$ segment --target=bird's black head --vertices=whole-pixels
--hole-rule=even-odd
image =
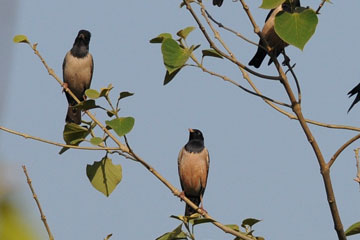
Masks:
[[[197,153],[202,151],[204,148],[204,138],[201,131],[197,129],[189,129],[189,140],[188,142],[185,146],[185,150],[187,150],[189,152],[193,152]]]
[[[89,31],[85,30],[80,30],[78,33],[78,34],[73,45],[73,47],[71,50],[72,55],[73,55],[80,58],[86,56],[88,52],[89,48],[90,38],[91,38],[91,34]]]

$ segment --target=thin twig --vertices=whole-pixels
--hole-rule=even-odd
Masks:
[[[112,234],[108,234],[104,240],[109,240],[111,238]]]
[[[356,178],[354,178],[354,181],[358,182],[360,185],[360,167],[359,152],[359,148],[357,148],[353,151],[355,151],[356,164],[357,172]]]
[[[234,34],[242,39],[247,42],[256,46],[259,46],[259,44],[250,40],[241,34],[242,33],[237,32],[234,30],[228,27],[227,27],[213,18],[206,9],[205,11],[206,13],[210,20],[211,20],[216,24],[217,24],[219,28],[222,28]]]
[[[37,137],[32,136],[24,133],[18,132],[14,130],[9,129],[2,126],[0,126],[0,130],[16,135],[23,137],[27,139],[32,139],[41,142],[57,146],[62,147],[70,148],[74,149],[89,150],[109,150],[107,151],[115,150],[119,150],[119,148],[117,147],[112,148],[106,147],[86,147],[71,145],[64,144],[47,140]]]
[[[191,55],[191,59],[198,65],[187,65],[190,66],[196,67],[202,69],[202,71],[207,73],[213,76],[219,77],[225,81],[229,82],[234,85],[238,87],[248,93],[261,98],[267,101],[286,107],[291,108],[291,105],[273,99],[264,95],[256,93],[244,87],[240,84],[235,81],[224,75],[219,74],[209,70],[206,68],[200,63],[199,62],[194,55]]]
[[[359,134],[355,136],[343,144],[335,153],[332,157],[327,164],[327,168],[329,168],[329,170],[337,158],[342,152],[344,150],[351,144],[355,141],[359,139],[360,138],[360,134]]]
[[[316,9],[316,14],[320,14],[320,11],[323,6],[327,0],[322,0],[322,1],[319,6],[317,10]]]
[[[36,203],[40,213],[41,219],[42,220],[48,234],[50,240],[54,240],[54,238],[51,232],[47,222],[46,217],[43,212],[39,201],[37,195],[34,190],[32,184],[32,182],[27,172],[26,166],[24,164],[22,167],[27,180],[27,182],[33,195],[33,197]]]
[[[285,59],[285,63],[288,68],[288,70],[292,75],[296,84],[298,95],[298,100],[297,100],[300,105],[301,103],[301,101],[302,97],[300,85],[296,75],[294,71],[293,72],[293,68],[294,68],[296,64],[295,63],[292,67],[290,63],[290,59],[286,54],[284,50],[283,53]]]

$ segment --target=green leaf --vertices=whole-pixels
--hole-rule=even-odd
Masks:
[[[127,97],[134,95],[134,93],[129,92],[125,91],[123,92],[121,92],[119,97],[118,100],[120,100]]]
[[[163,33],[154,38],[150,40],[150,43],[162,43],[164,39],[168,38],[172,39],[172,35],[169,33]]]
[[[122,169],[121,165],[113,165],[111,158],[104,157],[101,161],[95,162],[91,165],[87,165],[86,170],[87,176],[94,188],[101,192],[108,197],[113,191],[120,182],[122,178]]]
[[[90,143],[97,146],[101,144],[103,141],[103,139],[99,137],[94,137],[90,139]]]
[[[175,40],[168,38],[163,41],[161,48],[163,56],[163,60],[166,68],[170,74],[177,70],[178,69],[184,66],[184,65],[190,56],[191,54],[191,50],[189,49],[184,48],[180,47],[178,43]]]
[[[345,235],[347,236],[356,235],[354,234],[359,234],[360,232],[360,222],[357,222],[353,224],[345,231]]]
[[[90,133],[88,129],[80,126],[74,123],[66,123],[63,133],[63,138],[67,145],[68,144],[77,145],[86,138],[89,133]],[[72,144],[75,142],[76,142],[76,144]]]
[[[17,35],[13,38],[13,42],[16,43],[28,43],[28,44],[30,43],[27,37],[28,36],[22,35]]]
[[[66,144],[70,145],[74,145],[76,146],[80,144],[87,136],[90,132],[87,128],[82,127],[74,123],[66,123],[66,124],[63,131],[63,138]],[[61,154],[68,150],[70,148],[64,147],[60,150],[59,154]]]
[[[100,94],[97,90],[92,89],[88,89],[85,91],[85,95],[90,98],[92,99],[96,99],[99,98]]]
[[[212,49],[205,49],[207,50],[202,50],[203,57],[207,56],[219,58],[223,59],[223,56],[219,54],[216,50]]]
[[[227,224],[229,225],[225,225],[225,226],[230,228],[234,230],[239,232],[240,230],[239,231],[239,226],[235,224]]]
[[[288,43],[297,47],[302,50],[306,44],[315,32],[318,20],[317,16],[314,10],[305,8],[300,8],[298,7],[294,13],[284,12],[284,11],[277,14],[275,20],[275,30],[281,39]]]
[[[189,34],[190,33],[196,28],[192,26],[188,27],[187,27],[177,32],[177,36],[182,37],[180,38],[186,39]]]
[[[241,225],[244,229],[246,226],[250,226],[251,227],[257,223],[261,221],[262,220],[260,220],[253,218],[248,218],[244,220],[243,221]]]
[[[74,106],[75,107],[82,109],[84,111],[96,108],[98,108],[100,107],[95,104],[95,100],[91,99],[92,100],[86,100]]]
[[[167,70],[166,73],[163,84],[164,86],[169,83],[182,68],[180,68],[170,74],[169,73]]]
[[[183,222],[187,222],[187,220],[185,216],[180,215],[178,216],[172,215],[169,217],[182,221]]]
[[[113,88],[112,84],[109,84],[108,87],[104,88],[101,88],[100,91],[99,97],[104,97],[108,96],[109,93]]]
[[[201,218],[197,219],[194,219],[193,221],[193,225],[196,225],[206,223],[210,223],[215,222],[215,220],[207,218]]]
[[[116,112],[115,114],[115,112],[116,111],[111,111],[107,110],[107,115],[110,117],[114,117],[112,116],[116,115],[116,113],[120,112],[119,111],[119,108]]]
[[[106,125],[112,128],[116,133],[119,137],[123,136],[131,131],[134,125],[135,121],[136,120],[132,117],[122,117],[120,118],[116,118],[112,120],[108,121],[106,121]]]
[[[187,239],[187,235],[181,230],[182,224],[181,224],[171,232],[166,233],[161,236],[155,239],[158,240],[170,240],[183,239]]]
[[[277,7],[281,4],[285,2],[287,0],[263,0],[262,4],[261,4],[260,8],[267,9],[272,9]]]

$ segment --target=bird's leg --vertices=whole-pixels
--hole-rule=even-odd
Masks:
[[[290,64],[290,58],[286,55],[285,50],[284,48],[282,51],[282,53],[284,57],[284,61],[282,63],[283,66],[289,66]]]

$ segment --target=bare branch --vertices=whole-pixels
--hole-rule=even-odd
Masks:
[[[40,213],[41,219],[42,220],[48,234],[49,238],[49,240],[54,240],[54,238],[51,232],[47,222],[46,217],[43,212],[39,201],[37,197],[37,195],[34,190],[32,184],[32,182],[27,172],[26,166],[24,164],[22,167],[27,180],[27,182],[31,191],[33,195],[33,197],[36,203]]]
[[[242,39],[247,42],[256,46],[260,46],[257,43],[250,40],[241,34],[242,33],[237,32],[234,30],[225,26],[221,23],[217,21],[211,16],[207,10],[205,10],[206,13],[209,19],[213,21],[214,23],[218,25],[219,28],[222,28],[234,34]]]
[[[358,182],[360,185],[360,167],[359,152],[359,148],[357,148],[353,151],[355,151],[356,164],[357,170],[357,174],[355,179],[354,177],[354,181]]]
[[[41,142],[57,146],[62,147],[70,148],[74,149],[89,150],[106,150],[110,151],[111,150],[119,150],[119,148],[118,147],[114,148],[102,147],[80,147],[82,146],[69,145],[51,141],[47,140],[37,137],[32,136],[24,133],[19,132],[0,126],[0,130],[2,130],[9,133],[23,137],[27,139],[32,139]]]
[[[327,0],[322,0],[322,1],[319,6],[317,10],[316,9],[316,14],[320,14],[320,11],[323,6]]]
[[[337,158],[342,152],[344,150],[351,144],[355,141],[359,139],[360,138],[360,134],[359,134],[355,136],[343,144],[336,152],[332,157],[328,163],[327,164],[327,168],[329,168],[329,170]]]

